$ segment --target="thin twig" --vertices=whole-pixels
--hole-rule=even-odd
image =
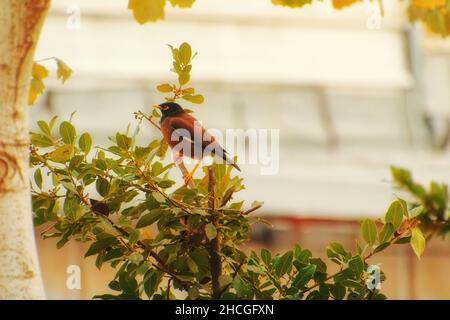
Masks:
[[[221,207],[219,208],[225,207],[226,204],[231,200],[233,195],[235,191],[233,187],[230,192],[226,194],[224,198],[223,198],[221,203],[219,207]]]
[[[247,215],[257,210],[262,207],[262,205],[258,205],[242,213],[242,215]]]

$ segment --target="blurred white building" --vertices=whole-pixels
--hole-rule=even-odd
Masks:
[[[297,10],[273,6],[270,0],[196,0],[193,8],[188,10],[174,9],[167,5],[165,21],[138,26],[127,9],[127,1],[55,0],[43,30],[36,59],[57,56],[74,69],[74,76],[62,86],[53,76],[45,80],[48,87],[45,94],[31,110],[33,122],[57,114],[67,119],[76,110],[75,123],[80,131],[92,132],[97,146],[108,143],[107,137],[135,122],[132,112],[148,109],[164,97],[155,90],[156,84],[175,80],[175,75],[169,71],[171,60],[168,44],[178,45],[186,40],[199,53],[194,62],[192,75],[193,85],[207,98],[203,106],[190,106],[207,127],[224,130],[230,128],[280,129],[280,169],[277,175],[262,176],[258,165],[241,165],[247,189],[239,197],[265,201],[262,212],[271,218],[274,228],[267,229],[255,224],[252,246],[265,245],[279,252],[297,243],[312,250],[315,256],[324,257],[324,248],[331,241],[341,241],[346,248],[352,248],[359,233],[358,220],[364,216],[381,217],[394,194],[389,175],[390,164],[408,167],[422,181],[434,180],[450,182],[450,155],[447,148],[450,102],[449,63],[450,41],[426,35],[417,27],[412,28],[405,18],[404,1],[384,1],[386,15],[380,20],[377,16],[378,7],[365,3],[340,11],[333,10],[328,1]],[[419,264],[408,246],[399,246],[377,256],[372,263],[381,264],[388,277],[382,289],[390,298],[449,298],[449,286],[445,281],[450,265],[447,242],[433,241],[428,243],[425,255]],[[92,257],[83,259],[84,245],[72,240],[64,249],[56,251],[54,240],[39,240],[38,245],[47,294],[51,298],[89,298],[108,290],[106,285],[115,271],[104,266],[100,271],[95,268]],[[67,290],[67,268],[70,264],[80,266],[82,272],[82,290]],[[161,134],[148,125],[143,131],[142,144]]]
[[[399,1],[385,1],[385,16],[379,20],[377,14],[378,7],[365,3],[340,11],[333,10],[327,1],[297,10],[273,6],[269,0],[197,0],[190,10],[173,9],[167,4],[165,21],[154,24],[138,25],[133,19],[125,0],[103,2],[83,0],[62,0],[54,2],[43,31],[36,59],[57,56],[74,69],[74,76],[64,85],[53,79],[47,79],[47,93],[32,110],[32,121],[58,114],[67,118],[73,111],[77,111],[75,122],[80,129],[92,132],[98,145],[106,143],[108,137],[134,121],[132,113],[137,110],[149,110],[150,106],[164,97],[155,90],[155,84],[176,80],[170,71],[171,57],[167,44],[190,43],[199,54],[195,59],[192,73],[193,85],[207,98],[204,105],[192,108],[207,127],[220,129],[233,128],[280,128],[280,169],[278,175],[262,176],[258,165],[242,165],[247,188],[241,195],[247,199],[256,199],[265,201],[263,212],[273,215],[358,218],[366,215],[381,216],[394,194],[389,179],[389,164],[408,167],[422,180],[450,181],[450,159],[446,146],[449,105],[449,42],[438,39],[424,39],[423,32],[407,23],[403,4]],[[150,139],[158,133],[148,127],[143,133]]]

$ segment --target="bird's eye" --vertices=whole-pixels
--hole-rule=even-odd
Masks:
[[[168,106],[164,106],[163,109],[164,110],[168,110],[170,108]]]

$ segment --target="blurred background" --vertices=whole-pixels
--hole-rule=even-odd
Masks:
[[[402,1],[384,1],[385,16],[377,20],[376,9],[368,2],[337,11],[326,1],[297,10],[273,6],[269,0],[196,0],[192,9],[184,10],[166,7],[166,19],[155,24],[137,25],[124,0],[97,1],[79,0],[55,0],[43,30],[36,56],[37,60],[55,56],[65,61],[74,71],[73,77],[63,86],[55,79],[46,79],[47,91],[30,111],[33,129],[36,121],[58,115],[66,119],[76,110],[74,122],[80,131],[91,131],[96,145],[108,145],[107,137],[135,122],[133,112],[139,110],[150,112],[150,106],[163,100],[163,95],[154,90],[157,84],[176,80],[176,75],[170,72],[171,56],[167,44],[189,43],[198,54],[193,63],[192,85],[207,98],[203,105],[191,107],[206,127],[224,130],[228,128],[280,129],[279,173],[272,175],[260,175],[260,165],[242,165],[246,189],[238,196],[243,199],[264,201],[264,208],[258,214],[271,222],[272,227],[261,224],[255,226],[253,238],[248,247],[268,247],[281,252],[296,243],[312,250],[313,254],[325,258],[325,246],[338,240],[351,249],[359,233],[359,221],[365,217],[382,217],[395,194],[390,178],[389,165],[402,166],[411,170],[419,182],[437,181],[450,183],[450,41],[430,34],[420,26],[409,25]],[[379,264],[388,276],[381,289],[390,299],[450,299],[450,242],[433,238],[420,263],[408,246],[393,248],[371,259],[371,264]],[[107,283],[113,272],[104,266],[98,271],[91,259],[83,259],[85,245],[70,242],[63,250],[57,250],[52,240],[43,240],[37,235],[42,270],[48,298],[59,299],[89,299],[108,290]],[[82,273],[82,290],[70,290],[66,288],[67,266],[80,265]],[[142,141],[149,141],[160,134],[146,124],[142,129]]]

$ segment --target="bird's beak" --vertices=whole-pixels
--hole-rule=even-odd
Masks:
[[[154,107],[152,108],[160,109],[161,111],[161,106],[157,104],[152,106]]]

